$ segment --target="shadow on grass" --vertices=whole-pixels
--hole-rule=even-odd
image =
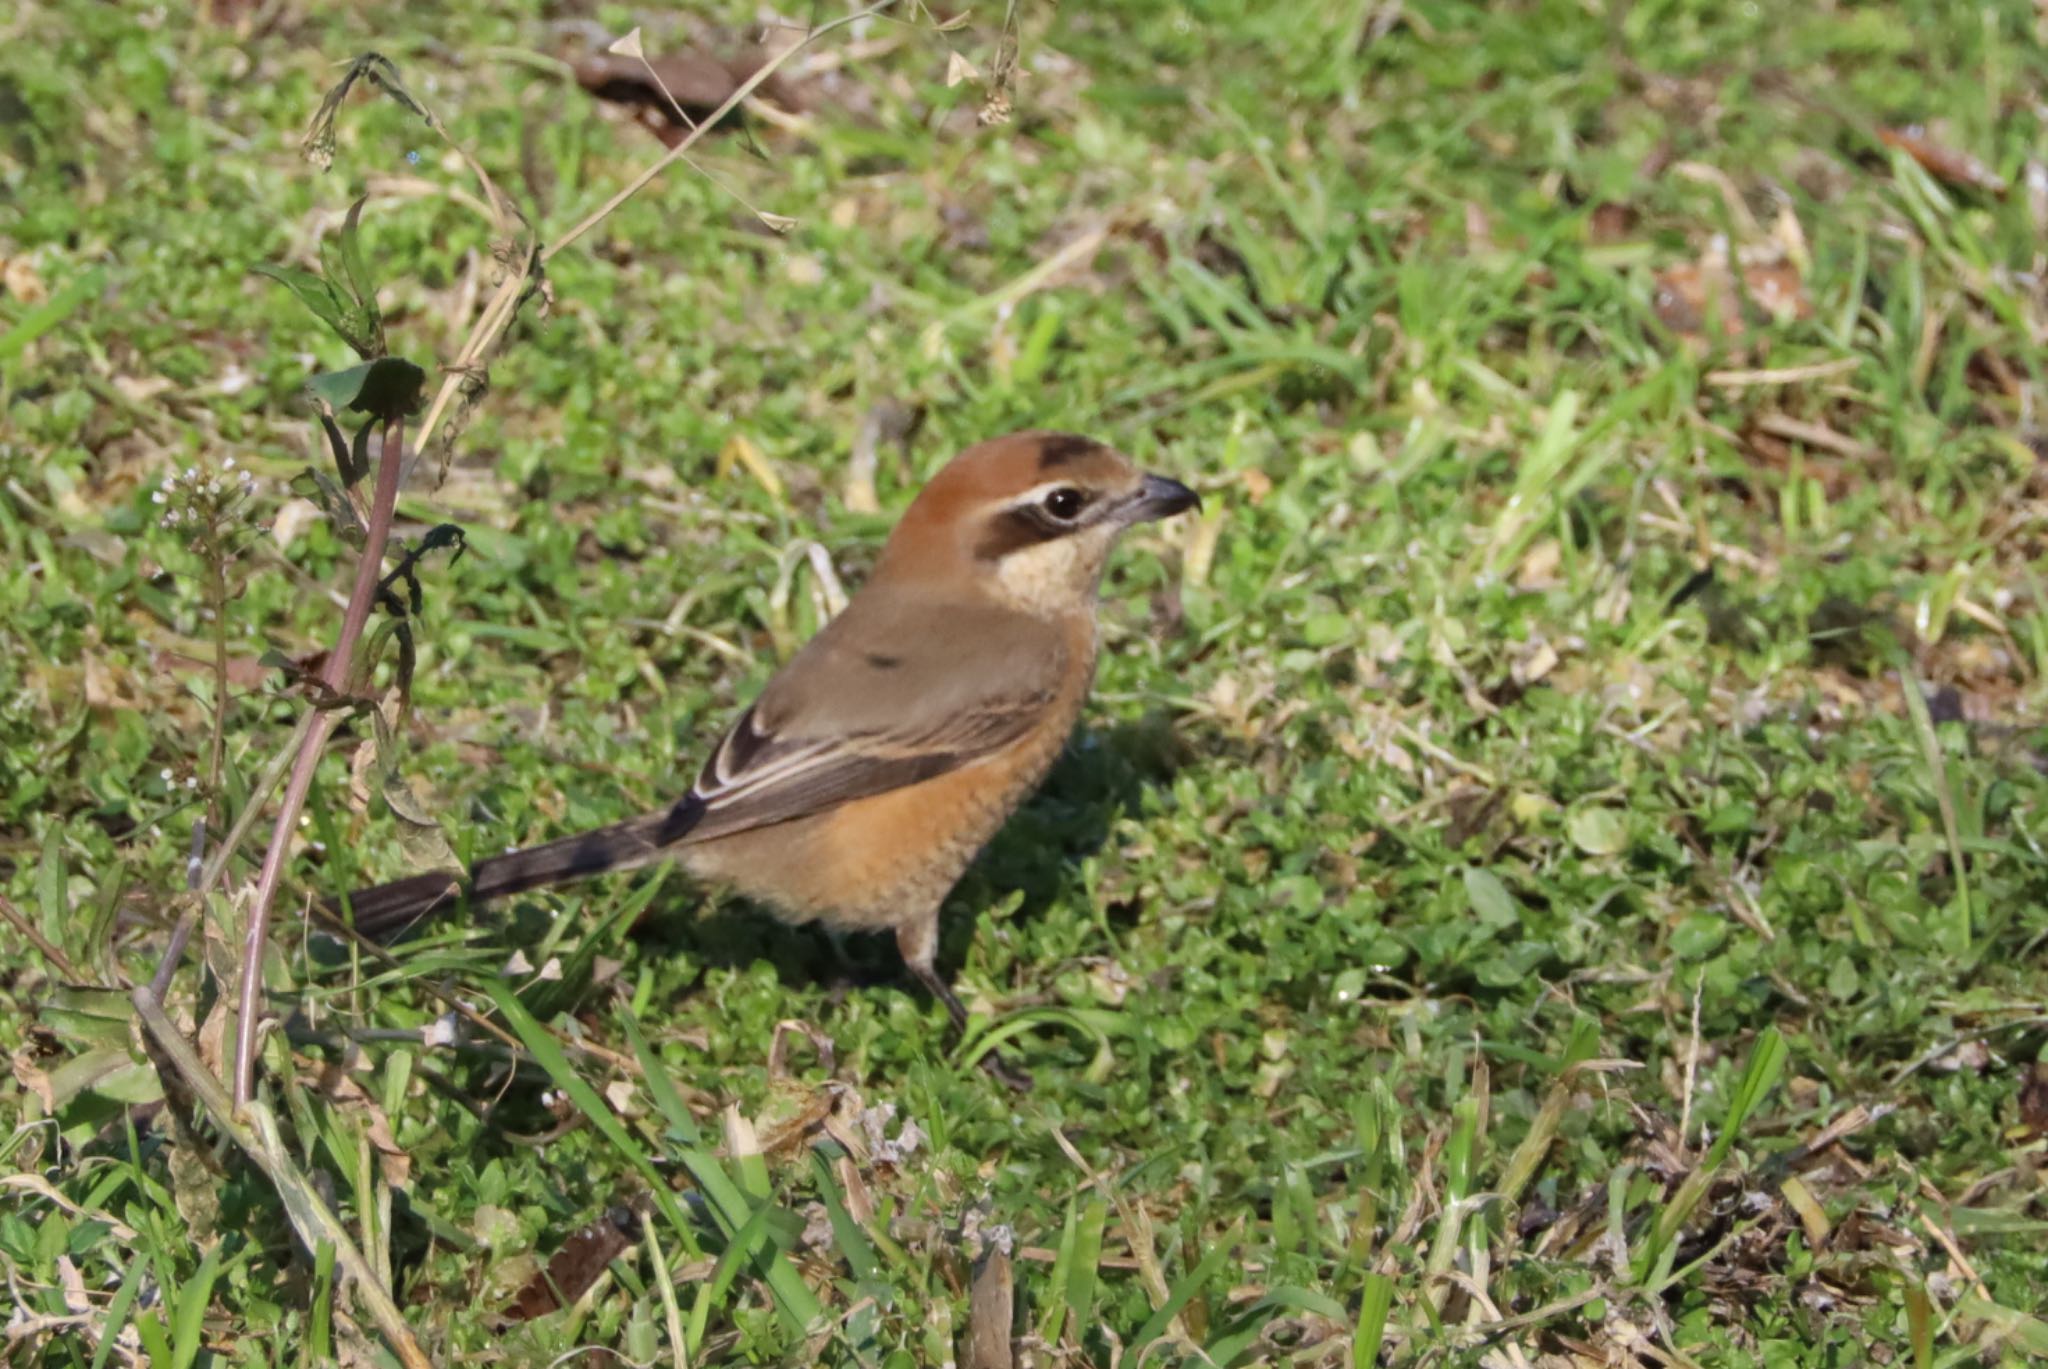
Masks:
[[[950,894],[942,920],[940,970],[950,981],[965,961],[984,910],[1021,890],[1022,902],[1005,920],[1027,923],[1040,919],[1059,898],[1079,895],[1079,863],[1103,847],[1117,818],[1136,810],[1147,786],[1169,783],[1186,756],[1167,712],[1157,710],[1135,721],[1106,728],[1080,728],[1038,792],[1003,827]],[[791,927],[752,903],[703,889],[677,874],[633,931],[654,953],[685,953],[705,967],[740,968],[767,961],[786,988],[828,985],[835,991],[891,985],[911,987],[889,933],[858,933],[836,938],[814,924]]]

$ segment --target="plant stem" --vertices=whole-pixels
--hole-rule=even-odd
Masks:
[[[268,936],[270,917],[293,837],[322,752],[340,717],[336,710],[322,710],[302,738],[258,879],[245,934],[236,1025],[233,1100],[237,1109],[249,1101],[252,1091],[257,1016],[260,1008],[262,959]],[[352,655],[372,610],[400,482],[405,426],[402,416],[386,420],[365,542],[339,636],[322,672],[325,685],[336,694],[347,692]]]
[[[286,1215],[308,1248],[317,1251],[322,1243],[329,1244],[405,1369],[432,1369],[432,1363],[418,1345],[385,1285],[314,1188],[294,1166],[278,1136],[275,1119],[262,1106],[246,1109],[231,1102],[191,1045],[174,1026],[149,986],[138,986],[130,996],[147,1029],[178,1076],[189,1086],[217,1125],[265,1173],[285,1204]]]
[[[212,731],[205,782],[209,813],[225,808],[220,786],[224,760],[226,720],[229,706],[227,627],[227,593],[225,553],[216,542],[211,562],[207,596],[213,619],[213,681],[214,689]]]

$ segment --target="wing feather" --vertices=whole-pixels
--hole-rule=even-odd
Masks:
[[[863,594],[787,664],[720,740],[689,795],[672,809],[664,835],[668,839],[705,840],[814,814],[847,802],[914,784],[974,763],[1022,739],[1043,720],[1061,685],[1066,655],[1058,629],[1026,615],[1001,612],[976,612],[964,640],[959,607],[904,596]]]

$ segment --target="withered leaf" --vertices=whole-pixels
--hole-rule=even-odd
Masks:
[[[2020,1122],[2036,1137],[2048,1136],[2048,1061],[2035,1061],[2024,1068],[2018,1098]]]
[[[974,1274],[970,1295],[968,1343],[963,1360],[966,1369],[1010,1369],[1014,1363],[1012,1324],[1014,1309],[1014,1281],[1011,1255],[999,1248],[991,1248]]]
[[[509,1321],[529,1321],[576,1302],[596,1281],[607,1265],[639,1239],[641,1218],[631,1206],[616,1205],[597,1220],[573,1233],[540,1272],[519,1289],[502,1314]]]
[[[1918,124],[1899,128],[1883,128],[1878,131],[1878,138],[1887,146],[1904,152],[1935,178],[1949,185],[2002,196],[2007,192],[2008,183],[1980,159],[1964,151],[1936,142]]]
[[[573,73],[580,87],[596,99],[634,109],[645,124],[670,147],[718,109],[760,68],[761,60],[749,58],[724,60],[706,53],[684,49],[649,58],[610,51],[587,54],[573,62]],[[778,73],[770,75],[753,93],[790,109],[803,107],[793,86]]]

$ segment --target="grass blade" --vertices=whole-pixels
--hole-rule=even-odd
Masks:
[[[1394,1286],[1392,1279],[1380,1273],[1366,1273],[1364,1277],[1364,1291],[1357,1328],[1353,1340],[1351,1363],[1354,1369],[1369,1369],[1379,1361],[1386,1325],[1392,1305]]]
[[[1138,1362],[1143,1363],[1146,1348],[1165,1335],[1176,1317],[1217,1275],[1235,1252],[1236,1233],[1232,1232],[1217,1244],[1194,1269],[1170,1287],[1168,1298],[1130,1341],[1130,1353]]]
[[[561,1048],[502,981],[494,981],[485,986],[496,1007],[540,1065],[599,1131],[648,1183],[657,1207],[694,1253],[698,1249],[694,1230],[676,1203],[666,1179],[596,1091],[574,1070]],[[750,1204],[712,1156],[692,1148],[679,1156],[703,1189],[722,1227],[734,1232],[728,1254],[752,1255],[753,1239],[741,1240],[743,1232],[766,1233],[765,1217],[773,1208]],[[787,1331],[801,1337],[822,1315],[822,1307],[783,1252],[771,1248],[760,1253],[760,1270]]]
[[[1723,1127],[1702,1162],[1682,1183],[1662,1209],[1638,1267],[1638,1281],[1659,1287],[1668,1275],[1668,1258],[1675,1249],[1675,1239],[1728,1155],[1736,1137],[1765,1095],[1774,1087],[1789,1056],[1789,1046],[1774,1025],[1760,1035],[1732,1097]]]

